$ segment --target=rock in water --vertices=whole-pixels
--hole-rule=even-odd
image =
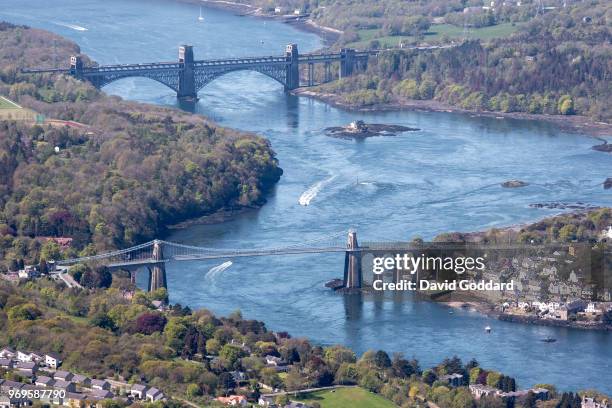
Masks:
[[[604,189],[608,189],[612,188],[612,177],[610,177],[606,179],[603,184]]]
[[[523,187],[529,185],[529,183],[519,180],[510,180],[501,184],[502,187],[507,188],[516,188]]]

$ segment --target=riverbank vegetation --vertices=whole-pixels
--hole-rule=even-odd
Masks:
[[[205,310],[192,311],[177,304],[161,311],[152,304],[157,295],[135,290],[128,278],[116,275],[110,289],[67,289],[64,285],[45,278],[15,285],[0,281],[0,345],[9,345],[13,348],[57,353],[64,357],[63,368],[95,378],[111,378],[132,383],[145,383],[157,387],[180,404],[181,399],[208,406],[214,397],[232,394],[246,395],[252,402],[269,386],[291,391],[335,385],[359,386],[353,392],[351,388],[339,390],[337,395],[306,394],[302,397],[323,407],[341,406],[342,401],[374,401],[380,406],[416,407],[428,399],[443,408],[507,407],[501,399],[490,398],[475,400],[467,387],[468,383],[486,385],[503,392],[515,391],[519,386],[513,378],[481,367],[475,359],[465,363],[456,357],[446,359],[434,367],[422,368],[418,361],[400,354],[388,355],[384,350],[369,351],[360,356],[342,346],[320,347],[304,339],[293,338],[287,333],[269,331],[262,322],[243,318],[239,311],[227,317],[218,317]],[[551,400],[541,407],[557,407],[568,394],[557,393],[553,386],[540,386],[551,390]],[[529,394],[515,401],[515,406],[536,407],[536,402]],[[451,387],[445,378],[446,374],[459,374],[458,383]],[[14,374],[1,374],[7,378],[18,379]],[[275,365],[267,364],[266,360],[275,360]],[[370,398],[367,392],[377,394]]]
[[[5,267],[39,262],[41,257],[48,259],[128,246],[161,236],[168,225],[226,208],[257,206],[264,202],[264,193],[279,179],[281,172],[269,143],[263,138],[220,127],[202,117],[171,109],[125,101],[104,94],[86,83],[64,76],[25,76],[19,73],[20,68],[30,66],[50,66],[48,49],[54,44],[57,58],[63,62],[79,51],[76,45],[47,32],[1,23],[0,28],[0,93],[48,118],[57,120],[36,123],[0,121],[0,255]],[[73,241],[62,247],[49,238],[68,237]]]
[[[486,243],[532,243],[537,244],[583,242],[595,244],[602,241],[603,235],[612,223],[612,208],[606,207],[592,210],[574,212],[548,217],[536,222],[515,227],[503,228],[494,228],[485,232],[453,233],[444,233],[437,236],[434,240],[444,242],[467,242],[476,240]]]
[[[400,103],[404,100],[432,100],[469,110],[482,111],[519,112],[554,115],[585,115],[597,120],[609,122],[612,118],[609,101],[611,96],[609,83],[612,73],[609,63],[612,50],[610,43],[612,36],[608,22],[611,9],[607,2],[591,1],[577,4],[569,3],[567,8],[551,11],[526,22],[511,35],[486,42],[475,40],[467,41],[458,47],[430,52],[399,50],[385,52],[377,61],[372,61],[365,72],[319,87],[318,91],[338,95],[343,103],[356,107],[389,103]]]
[[[343,30],[334,48],[344,46],[362,48],[396,48],[386,52],[378,59],[370,59],[367,70],[359,74],[313,89],[321,95],[335,95],[330,100],[342,105],[357,108],[381,105],[414,105],[424,101],[436,101],[448,106],[475,111],[514,112],[551,115],[584,115],[592,120],[608,122],[612,120],[610,79],[612,72],[609,62],[612,55],[610,21],[612,10],[610,3],[602,0],[551,2],[531,0],[523,1],[449,1],[405,2],[394,0],[377,1],[311,0],[246,0],[273,15],[276,6],[289,13],[296,9],[308,15],[315,23]],[[412,45],[462,44],[460,47],[428,52],[415,52],[399,48]]]

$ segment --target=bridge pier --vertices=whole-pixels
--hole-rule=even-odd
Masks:
[[[348,234],[347,243],[347,251],[345,254],[344,277],[344,288],[351,289],[361,288],[362,284],[361,254],[353,251],[359,248],[358,247],[357,236],[356,231],[350,230]]]
[[[286,77],[285,90],[291,90],[299,88],[300,84],[299,61],[299,56],[297,44],[289,44],[286,48],[286,59],[289,64],[285,67],[286,73]]]
[[[314,65],[313,63],[309,63],[308,66],[308,86],[314,86]]]
[[[340,67],[339,78],[344,78],[350,76],[353,72],[355,61],[355,49],[342,48],[340,54],[341,54]]]
[[[324,83],[331,82],[331,63],[329,62],[325,62],[324,67]]]
[[[165,264],[161,262],[149,268],[149,291],[154,291],[162,287],[167,289],[167,281],[166,277]],[[155,239],[153,249],[153,259],[157,261],[163,261],[162,242]]]
[[[193,47],[190,45],[183,45],[179,47],[179,63],[183,65],[183,69],[179,74],[179,83],[177,97],[180,99],[198,100],[195,80]]]

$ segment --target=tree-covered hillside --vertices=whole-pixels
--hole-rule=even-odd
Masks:
[[[524,0],[420,0],[410,1],[388,0],[245,0],[272,15],[278,6],[283,13],[292,14],[297,8],[315,23],[344,31],[332,48],[344,46],[359,48],[394,48],[377,61],[371,58],[367,72],[321,87],[319,91],[340,96],[339,102],[356,107],[385,103],[402,103],[406,100],[434,100],[468,110],[564,115],[585,115],[595,120],[610,122],[612,115],[609,101],[612,97],[612,3],[604,0]],[[466,42],[463,46],[439,51],[417,54],[398,47],[428,44],[460,44]]]
[[[44,241],[35,238],[64,236],[74,238],[72,249],[105,249],[127,246],[159,236],[167,225],[225,208],[259,205],[265,200],[263,194],[282,174],[269,144],[265,139],[219,127],[202,117],[175,110],[124,101],[101,93],[88,84],[66,77],[25,77],[17,69],[27,64],[44,66],[49,44],[55,43],[57,52],[63,60],[79,49],[75,45],[46,32],[3,24],[0,28],[0,95],[5,95],[22,105],[51,118],[83,124],[44,123],[39,125],[8,121],[0,122],[0,258],[6,261],[26,259],[26,263],[38,261],[38,254]],[[42,248],[45,256],[57,257],[57,248],[50,243],[51,248]]]

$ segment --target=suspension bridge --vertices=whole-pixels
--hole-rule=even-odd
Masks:
[[[339,253],[345,253],[345,281],[349,287],[359,287],[361,283],[361,275],[360,260],[355,254],[365,248],[358,245],[356,231],[349,230],[347,235],[345,231],[324,236],[317,239],[280,247],[260,248],[215,248],[194,246],[161,240],[155,240],[128,248],[89,256],[56,261],[57,266],[70,266],[84,263],[99,264],[104,265],[112,271],[122,270],[129,271],[134,283],[137,271],[145,268],[148,272],[148,290],[153,291],[162,288],[167,288],[166,270],[165,264],[170,261],[190,261],[269,256],[284,256],[306,254]]]
[[[312,86],[352,75],[355,70],[366,67],[369,56],[378,56],[381,50],[368,50],[360,51],[344,47],[338,52],[326,52],[299,54],[297,44],[288,44],[284,55],[202,60],[195,60],[192,45],[180,45],[178,61],[90,66],[85,66],[81,57],[77,55],[71,57],[69,68],[48,68],[24,69],[21,73],[30,74],[61,73],[71,75],[79,79],[88,81],[99,88],[121,79],[131,77],[145,77],[156,81],[175,91],[179,99],[197,100],[197,92],[217,78],[232,72],[246,70],[259,72],[275,80],[283,85],[285,90],[291,90],[304,86]],[[403,48],[420,51],[447,48],[451,46],[422,46]],[[322,66],[321,72],[315,72],[315,66]],[[337,75],[333,71],[333,67],[337,67]],[[303,76],[300,71],[306,71]],[[319,80],[315,78],[318,74]]]

